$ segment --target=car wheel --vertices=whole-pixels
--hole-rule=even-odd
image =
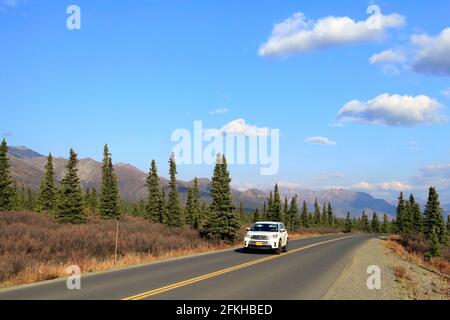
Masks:
[[[288,244],[289,244],[287,240],[286,244],[283,249],[283,252],[287,253],[288,251]]]
[[[278,255],[282,253],[283,248],[282,247],[282,242],[280,239],[278,247],[276,250],[276,254],[278,254]]]

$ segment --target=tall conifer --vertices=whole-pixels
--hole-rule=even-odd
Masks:
[[[150,169],[149,174],[147,178],[146,183],[148,193],[147,204],[145,209],[146,217],[152,220],[152,221],[162,223],[163,221],[163,216],[161,210],[161,203],[160,180],[155,160],[152,160]]]
[[[177,171],[175,155],[173,153],[169,160],[169,173],[170,177],[169,186],[169,192],[167,202],[168,226],[173,227],[182,227],[185,221],[184,220],[183,213],[180,206],[179,198],[179,194],[177,188],[177,177],[176,179]]]
[[[12,209],[13,203],[14,193],[13,184],[10,173],[10,167],[8,157],[8,149],[6,139],[3,140],[0,146],[0,211],[8,211]]]
[[[111,155],[109,151],[108,145],[104,145],[104,156],[102,168],[102,188],[100,196],[100,216],[104,219],[116,219],[120,217],[121,211],[119,207],[119,194],[117,178],[114,172]]]
[[[79,224],[86,223],[87,219],[84,213],[83,204],[83,200],[79,177],[78,176],[78,171],[77,167],[78,163],[77,155],[71,148],[70,152],[70,156],[66,166],[66,176],[62,179],[56,211],[56,218],[59,223],[64,223]]]

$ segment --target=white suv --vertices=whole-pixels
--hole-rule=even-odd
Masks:
[[[277,254],[280,254],[283,250],[283,252],[287,252],[288,248],[288,242],[289,238],[288,233],[284,224],[279,222],[256,222],[251,228],[247,228],[247,233],[244,240],[244,249],[247,250],[254,249],[258,249],[275,250]]]

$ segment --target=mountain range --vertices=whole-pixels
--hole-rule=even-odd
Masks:
[[[317,198],[321,204],[325,202],[331,202],[335,212],[338,216],[344,216],[348,211],[354,216],[359,216],[363,211],[385,213],[393,217],[395,210],[395,206],[382,199],[377,199],[367,193],[340,189],[332,189],[316,191],[306,189],[294,188],[285,189],[281,188],[280,193],[284,196],[290,197],[298,195],[299,199],[299,207],[305,199],[311,211],[315,198]],[[43,175],[47,157],[26,147],[9,147],[9,155],[12,177],[21,185],[34,190],[38,190]],[[130,164],[118,163],[113,166],[118,179],[121,196],[124,201],[131,203],[146,197],[147,193],[145,183],[147,174]],[[101,181],[101,163],[90,158],[80,159],[78,166],[82,189],[93,188],[100,189]],[[232,188],[233,197],[237,206],[241,200],[246,211],[249,212],[257,208],[261,208],[267,199],[269,190],[252,189],[241,191]],[[63,158],[54,158],[55,175],[58,182],[64,176],[67,160]],[[208,202],[211,186],[210,179],[202,178],[199,182],[200,195],[203,200]],[[178,181],[178,190],[180,194],[181,201],[186,201],[187,191],[192,185],[194,181]],[[167,188],[168,179],[161,177],[161,187]]]

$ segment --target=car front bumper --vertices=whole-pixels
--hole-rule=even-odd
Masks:
[[[273,250],[278,248],[278,243],[279,243],[277,239],[267,240],[255,240],[245,238],[244,247],[248,249],[267,250]]]

